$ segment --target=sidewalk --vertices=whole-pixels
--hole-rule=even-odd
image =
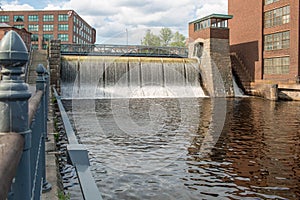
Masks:
[[[52,185],[52,189],[48,192],[42,194],[42,200],[58,200],[58,191],[59,191],[57,175],[56,156],[55,157],[56,149],[54,136],[55,130],[54,131],[53,116],[53,109],[52,104],[50,101],[48,117],[49,121],[47,123],[48,130],[47,131],[49,140],[46,144],[46,180]]]

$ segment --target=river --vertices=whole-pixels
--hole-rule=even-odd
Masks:
[[[258,98],[245,98],[220,99],[208,98],[149,98],[81,100],[64,100],[64,104],[68,112],[80,142],[86,145],[89,152],[92,173],[104,199],[241,199],[300,199],[300,185],[299,181],[300,173],[300,102],[274,102]]]

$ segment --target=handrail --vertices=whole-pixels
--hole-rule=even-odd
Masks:
[[[13,179],[16,174],[18,165],[23,151],[24,143],[24,136],[23,138],[20,134],[14,133],[0,133],[0,164],[1,162],[0,169],[0,199],[6,199],[8,193],[10,189],[12,182]]]
[[[79,54],[84,55],[89,55],[112,56],[137,56],[160,57],[178,57],[183,58],[188,57],[188,49],[184,47],[168,47],[156,46],[134,45],[122,45],[102,44],[61,44],[61,53],[65,55]]]
[[[55,95],[60,112],[63,122],[64,126],[67,136],[69,144],[67,145],[68,155],[72,163],[75,167],[78,177],[83,197],[87,200],[92,200],[96,199],[98,200],[102,200],[102,196],[101,195],[90,170],[90,165],[88,157],[88,153],[86,149],[83,145],[78,143],[75,133],[70,122],[67,114],[61,101],[60,97],[57,92],[55,88],[53,86],[54,97]]]
[[[44,92],[42,90],[38,90],[35,94],[35,95],[30,98],[29,101],[29,125],[31,125],[33,119],[40,103],[42,99]]]
[[[33,50],[32,45],[31,43],[30,48],[30,49],[28,57],[28,62],[26,63],[24,71],[25,71],[24,79],[27,84],[28,81],[28,77],[30,65],[32,64],[32,56],[34,48]]]

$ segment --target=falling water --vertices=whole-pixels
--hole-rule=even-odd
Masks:
[[[62,67],[61,85],[63,98],[99,98],[152,98],[157,97],[161,98],[172,97],[206,97],[200,85],[200,74],[196,64],[188,62],[182,59],[174,61],[166,61],[162,59],[150,60],[144,60],[138,59],[127,61],[129,60],[111,60],[99,59],[87,60],[75,60],[63,62]]]
[[[244,93],[242,89],[240,88],[236,82],[235,76],[233,75],[232,74],[233,80],[233,85],[235,97],[240,97],[244,96]]]

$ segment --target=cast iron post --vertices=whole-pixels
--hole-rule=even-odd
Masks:
[[[41,162],[42,176],[43,180],[42,187],[43,192],[46,192],[52,189],[52,185],[46,181],[46,170],[45,151],[45,139],[47,135],[47,115],[48,115],[46,106],[48,105],[46,96],[47,94],[47,87],[45,77],[46,70],[42,64],[39,64],[36,70],[37,74],[36,85],[36,91],[40,90],[43,91],[43,96],[41,100],[41,105],[42,115],[43,119],[41,119],[42,121],[42,142],[40,156],[41,154]]]
[[[19,164],[16,177],[12,187],[12,191],[18,191],[14,194],[12,192],[8,199],[20,199],[29,200],[31,197],[31,177],[30,160],[31,138],[31,132],[29,128],[28,115],[28,100],[31,95],[27,86],[21,76],[24,72],[24,66],[28,60],[28,51],[21,37],[15,31],[9,31],[0,42],[0,64],[2,68],[1,72],[3,76],[3,79],[0,83],[0,132],[15,132],[20,134],[24,137],[25,141],[22,157]]]

